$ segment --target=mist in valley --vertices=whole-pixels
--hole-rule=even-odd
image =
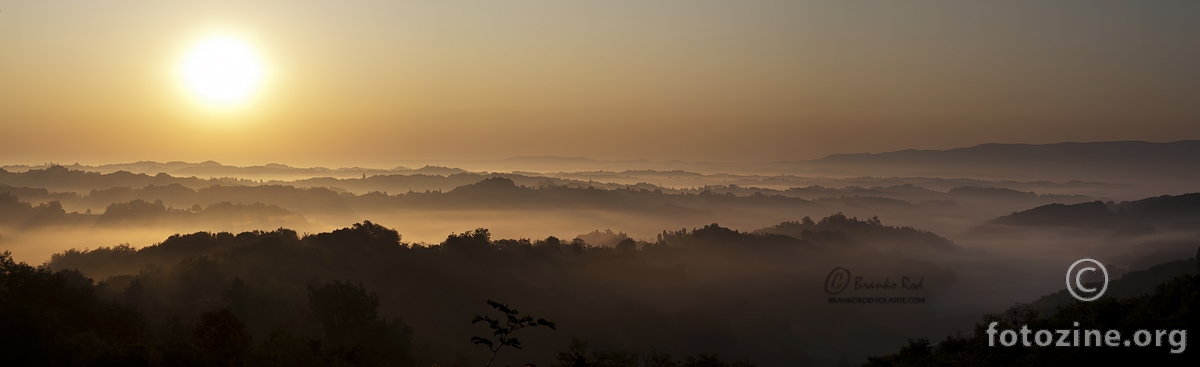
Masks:
[[[1036,302],[1047,313],[1064,304],[1061,298],[1041,298],[1063,290],[1062,272],[1079,257],[1101,259],[1116,278],[1194,256],[1200,237],[1200,194],[1158,196],[1129,180],[1064,181],[926,177],[823,176],[699,173],[676,170],[501,172],[435,167],[416,169],[303,169],[280,165],[253,167],[141,163],[109,166],[8,166],[0,174],[0,246],[14,260],[57,270],[75,270],[96,282],[98,295],[141,311],[149,324],[206,317],[211,310],[231,309],[250,339],[263,342],[283,337],[322,340],[330,346],[357,345],[321,322],[315,300],[321,287],[361,286],[346,291],[376,300],[381,333],[407,339],[403,351],[362,346],[361,356],[421,365],[477,365],[489,359],[487,351],[468,342],[480,329],[468,321],[494,299],[554,321],[559,328],[523,334],[524,348],[500,354],[500,363],[559,364],[574,338],[586,339],[588,348],[640,355],[716,356],[763,365],[839,365],[864,363],[870,357],[890,354],[912,338],[970,334],[981,315],[1003,312],[1015,304]],[[916,289],[852,289],[846,294],[831,294],[827,282],[839,267],[866,282],[920,284]],[[921,299],[914,304],[837,304],[830,297]],[[1155,271],[1148,280],[1187,270]],[[1134,296],[1151,290],[1133,287],[1125,295]],[[246,351],[247,361],[265,357]]]

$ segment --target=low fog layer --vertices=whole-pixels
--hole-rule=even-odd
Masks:
[[[205,179],[120,172],[99,174],[56,166],[0,174],[0,192],[6,193],[7,214],[3,223],[17,258],[32,260],[69,247],[95,247],[95,243],[70,243],[58,248],[22,245],[39,241],[32,233],[41,229],[102,231],[121,227],[162,237],[184,230],[240,230],[287,227],[304,232],[328,231],[357,220],[372,219],[393,224],[415,242],[435,242],[462,228],[485,227],[504,237],[536,237],[552,235],[568,238],[596,230],[619,230],[636,239],[648,240],[664,229],[693,228],[714,222],[746,231],[807,217],[821,217],[836,213],[866,218],[876,216],[890,223],[934,231],[952,237],[998,216],[1048,203],[1078,203],[1104,199],[1082,194],[1041,194],[1009,188],[1056,186],[1048,182],[994,182],[964,179],[851,179],[822,181],[829,186],[814,185],[777,189],[729,184],[676,188],[647,184],[602,183],[520,174],[453,173],[448,176],[401,174],[343,179],[315,178],[286,181],[256,182],[243,179]],[[1057,189],[1077,188],[1084,192],[1104,184],[1063,183]],[[117,242],[144,246],[153,242],[135,243],[117,238]],[[68,191],[59,191],[27,185],[44,185]],[[940,188],[944,191],[922,187],[917,183]],[[855,184],[889,184],[866,187]]]

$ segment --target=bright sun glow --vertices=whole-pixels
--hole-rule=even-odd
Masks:
[[[248,44],[236,38],[225,36],[214,36],[205,39],[194,46],[186,55],[180,69],[182,79],[188,90],[196,97],[207,104],[219,107],[227,107],[241,104],[247,101],[259,87],[264,77],[264,67],[259,57]]]

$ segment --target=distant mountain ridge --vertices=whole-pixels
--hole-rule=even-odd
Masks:
[[[705,173],[739,173],[841,176],[973,178],[1014,180],[1095,181],[1200,181],[1200,140],[1183,140],[1163,143],[1140,141],[1074,142],[1046,144],[1022,144],[990,143],[944,150],[923,150],[911,149],[878,153],[834,154],[819,159],[752,163],[720,162],[651,161],[643,160],[607,161],[581,157],[561,157],[549,156],[517,157],[488,161],[508,169],[552,171],[621,170],[682,170]],[[1160,182],[1165,190],[1183,190],[1187,185]]]
[[[794,164],[849,171],[866,169],[884,174],[900,172],[983,174],[997,175],[1034,174],[1046,179],[1092,179],[1099,177],[1130,179],[1166,178],[1173,179],[1200,180],[1200,140],[1185,140],[1166,143],[1135,141],[1090,142],[1084,143],[1071,142],[1048,144],[1004,144],[994,143],[944,150],[905,150],[879,153],[835,154],[817,160],[793,162]]]
[[[910,149],[878,153],[834,154],[813,161],[848,163],[870,157],[877,160],[892,161],[919,159],[947,162],[962,162],[972,159],[996,160],[1031,159],[1045,159],[1060,160],[1064,158],[1100,160],[1135,160],[1147,157],[1166,158],[1176,158],[1184,154],[1200,153],[1200,140],[1183,140],[1174,142],[1160,143],[1141,141],[1073,142],[1045,144],[988,143],[967,147],[942,150],[924,150]]]
[[[751,163],[698,161],[600,160],[587,157],[521,156],[490,160],[438,161],[404,161],[408,166],[425,168],[413,169],[400,166],[390,169],[351,167],[343,168],[297,167],[274,163],[256,166],[230,166],[211,161],[192,163],[175,161],[164,163],[150,161],[92,166],[73,164],[64,167],[107,173],[118,171],[153,174],[162,172],[182,176],[234,177],[244,175],[321,177],[325,176],[345,178],[358,176],[403,173],[422,173],[441,174],[468,171],[502,172],[507,171],[551,172],[622,171],[685,171],[699,173],[738,173],[843,176],[971,178],[1068,181],[1075,180],[1175,180],[1200,181],[1200,139],[1161,143],[1141,141],[1071,142],[1047,144],[1020,144],[990,143],[944,150],[924,150],[910,149],[877,153],[833,154],[818,159]],[[48,166],[9,165],[0,167],[9,171],[21,171]]]

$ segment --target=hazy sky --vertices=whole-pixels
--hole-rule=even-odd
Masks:
[[[1064,141],[1200,139],[1200,1],[1066,1],[616,1],[1,1],[0,6],[0,163],[105,163],[140,160],[217,160],[228,164],[379,165],[397,159],[491,159],[522,155],[586,156],[601,159],[756,161],[807,159],[834,153],[962,147],[986,142],[1046,143]],[[265,60],[265,82],[252,99],[238,109],[217,111],[195,102],[176,74],[184,54],[211,34],[236,35]]]

